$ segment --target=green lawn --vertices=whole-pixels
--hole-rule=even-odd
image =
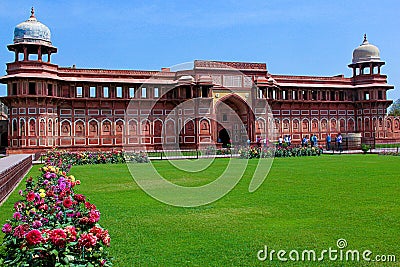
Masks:
[[[399,236],[400,230],[400,182],[399,171],[400,157],[369,155],[325,155],[320,157],[276,158],[268,177],[256,192],[248,193],[248,186],[257,161],[251,160],[243,178],[231,192],[217,202],[197,208],[181,208],[165,205],[151,198],[138,188],[124,164],[114,165],[74,166],[70,172],[83,182],[76,191],[87,195],[102,213],[101,225],[109,229],[112,241],[110,250],[115,259],[115,266],[275,266],[280,264],[279,260],[259,262],[255,254],[266,245],[273,250],[296,250],[315,249],[319,254],[322,249],[336,248],[336,241],[340,238],[346,239],[348,244],[346,249],[371,250],[374,254],[396,254],[397,263],[390,263],[385,266],[399,266],[400,258]],[[229,159],[217,159],[208,170],[198,173],[186,173],[175,169],[166,161],[152,162],[164,176],[178,184],[193,186],[210,182],[223,171]],[[15,191],[8,201],[0,207],[0,221],[3,222],[12,215],[11,207],[19,197]],[[325,261],[316,263],[304,262],[303,266],[356,266],[357,262],[329,262],[326,257]],[[38,165],[31,170],[30,175],[38,174]],[[294,266],[300,263],[287,262],[284,266]],[[145,168],[144,163],[137,168]]]

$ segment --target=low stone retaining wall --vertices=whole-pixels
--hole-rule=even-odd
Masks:
[[[14,189],[18,184],[24,176],[30,169],[32,166],[32,156],[29,154],[22,154],[18,155],[11,155],[0,159],[0,203],[2,203]]]

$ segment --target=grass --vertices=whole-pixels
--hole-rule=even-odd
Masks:
[[[126,165],[74,166],[71,171],[83,183],[78,188],[79,193],[86,194],[102,213],[101,225],[109,229],[112,239],[111,252],[115,259],[115,266],[246,266],[279,265],[279,261],[258,262],[256,255],[266,245],[271,249],[289,251],[293,249],[314,249],[319,252],[330,247],[336,249],[336,241],[340,238],[347,239],[348,249],[371,250],[374,254],[395,254],[397,259],[397,267],[400,259],[399,235],[400,231],[400,179],[398,172],[400,157],[369,155],[333,155],[331,156],[292,158],[276,158],[268,177],[256,192],[249,193],[248,188],[257,160],[251,160],[243,178],[231,192],[217,202],[197,208],[181,208],[165,205],[155,200],[140,190],[131,177]],[[210,168],[200,173],[188,173],[174,169],[167,161],[152,162],[166,178],[178,184],[191,186],[204,184],[213,180],[223,171],[229,159],[217,159]],[[12,205],[19,198],[15,191],[6,203],[0,207],[0,221],[3,222],[12,215]],[[318,263],[303,262],[303,266],[343,266],[356,266],[357,262],[330,262],[326,260]],[[30,175],[38,175],[38,165],[31,170]],[[295,262],[287,262],[286,266],[300,265]],[[137,168],[146,168],[146,164],[139,164]]]

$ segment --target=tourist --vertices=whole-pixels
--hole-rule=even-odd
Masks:
[[[284,143],[288,145],[288,135],[285,135],[284,138]]]
[[[326,148],[327,152],[329,150],[331,150],[331,137],[329,133],[326,137]]]
[[[292,136],[288,135],[288,142],[287,143],[290,148],[291,145],[291,137]]]
[[[338,151],[340,151],[340,154],[343,150],[342,145],[342,138],[343,140],[341,133],[338,133],[336,140],[337,144]]]
[[[278,139],[278,146],[281,147],[282,147],[283,143],[283,138],[280,136]]]
[[[247,146],[250,147],[251,141],[250,139],[247,139]]]
[[[260,137],[257,137],[256,141],[257,147],[261,147],[261,141]]]
[[[263,140],[262,138],[263,147],[266,147],[267,145],[267,140],[265,137]]]
[[[308,136],[307,135],[303,137],[302,141],[302,145],[303,147],[307,147],[308,145]]]
[[[313,140],[313,146],[316,147],[318,146],[318,140],[316,134],[314,134],[312,138]]]

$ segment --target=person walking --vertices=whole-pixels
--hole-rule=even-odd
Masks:
[[[278,146],[281,147],[282,147],[283,143],[283,138],[280,136],[278,140]]]
[[[342,143],[343,139],[341,133],[338,133],[336,140],[338,148],[338,152],[339,150],[341,154],[343,150],[342,146]]]
[[[312,138],[313,138],[313,146],[316,147],[318,146],[318,139],[315,133]]]
[[[307,135],[303,137],[302,142],[303,147],[307,147],[308,145],[308,136]]]

